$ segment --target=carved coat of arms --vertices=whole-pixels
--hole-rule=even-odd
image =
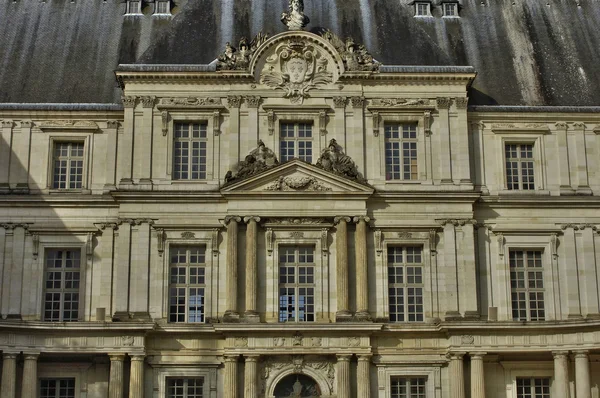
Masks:
[[[308,91],[328,84],[333,81],[333,74],[327,71],[327,61],[313,46],[301,41],[291,41],[280,46],[273,55],[267,58],[265,67],[261,75],[261,83],[262,83],[274,89],[282,89],[285,93],[285,97],[290,99],[292,103],[299,104],[303,102],[303,99],[309,96]]]

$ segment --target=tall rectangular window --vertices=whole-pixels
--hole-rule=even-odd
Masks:
[[[206,179],[207,157],[207,123],[175,123],[174,128],[174,156],[173,179],[178,180],[197,180]]]
[[[314,247],[304,247],[280,246],[279,252],[279,322],[311,322],[315,321],[315,276]]]
[[[155,14],[170,14],[170,0],[156,0],[155,5]]]
[[[443,11],[443,16],[446,17],[457,17],[458,15],[458,3],[450,2],[452,3],[442,3]]]
[[[388,247],[387,251],[388,271],[389,313],[391,322],[420,322],[424,320],[423,311],[423,271],[422,248],[411,246],[400,246],[396,247]]]
[[[516,378],[517,394],[517,398],[550,398],[550,378]]]
[[[169,284],[169,322],[173,322],[177,323],[182,322],[197,323],[204,322],[205,318],[205,292],[206,280],[205,276],[206,270],[205,247],[183,247],[171,247],[170,251]]]
[[[385,124],[385,148],[386,180],[418,180],[417,144],[417,126],[414,124]]]
[[[203,398],[204,378],[201,377],[197,378],[167,378],[167,398]]]
[[[141,0],[127,0],[127,9],[126,13],[129,14],[140,14],[141,12]]]
[[[391,398],[426,398],[426,378],[422,377],[391,377]]]
[[[40,379],[40,395],[39,393],[40,398],[75,398],[75,378],[60,378],[58,379]]]
[[[534,176],[533,144],[505,144],[505,151],[506,172],[507,190],[535,190]]]
[[[54,145],[53,168],[53,180],[52,187],[55,189],[81,189],[83,186],[84,142],[56,142]]]
[[[415,5],[415,16],[430,16],[430,3],[426,2],[416,2]]]
[[[280,158],[281,162],[286,162],[295,158],[297,158],[309,163],[313,162],[312,161],[313,140],[312,123],[281,123],[280,128]]]
[[[510,250],[509,253],[512,310],[513,320],[526,321],[537,321],[545,319],[544,293],[543,271],[542,258],[542,251],[538,250]]]
[[[44,320],[54,322],[66,322],[77,321],[79,317],[79,306],[81,274],[80,261],[81,253],[79,249],[48,249],[45,253],[45,280],[44,303]]]

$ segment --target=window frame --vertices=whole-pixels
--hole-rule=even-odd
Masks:
[[[424,385],[423,387],[425,391],[425,397],[422,398],[428,398],[427,397],[427,393],[426,389],[427,383],[427,377],[423,376],[419,376],[413,375],[409,376],[405,375],[397,375],[393,376],[390,376],[390,389],[389,391],[391,398],[395,398],[391,395],[392,393],[392,386],[395,379],[401,379],[399,380],[405,379],[408,381],[407,386],[410,388],[406,389],[410,391],[411,383],[411,379],[425,379]],[[406,398],[420,398],[422,397],[415,396],[413,397],[413,393],[408,392],[408,397]]]
[[[313,120],[304,120],[306,121],[298,120],[291,121],[285,120],[280,120],[278,124],[279,140],[279,161],[282,163],[288,162],[294,159],[299,159],[308,163],[314,164],[316,161],[315,155],[319,155],[314,151],[315,143],[315,126]],[[298,144],[301,142],[311,142],[311,156],[310,162],[300,158],[298,154],[300,149]],[[282,144],[284,141],[288,142],[294,142],[294,156],[290,159],[284,161],[281,151],[282,149]],[[285,141],[282,136],[282,125],[294,125],[294,136],[291,140],[288,136]],[[311,135],[310,139],[303,137],[299,137],[300,125],[309,125],[311,128]]]
[[[219,137],[215,131],[214,110],[199,111],[194,109],[190,111],[182,111],[168,110],[169,120],[167,127],[167,134],[165,179],[168,184],[184,186],[192,184],[199,185],[209,184],[219,186],[219,180],[218,182],[220,154],[214,149],[219,147]],[[174,161],[175,139],[175,123],[195,123],[206,124],[207,133],[206,138],[206,179],[189,180],[173,179]],[[182,189],[190,189],[186,187]]]
[[[414,366],[414,362],[407,363],[394,361],[394,363],[385,362],[377,365],[378,371],[378,379],[385,383],[385,391],[380,391],[380,397],[391,398],[391,384],[392,378],[398,377],[409,378],[413,378],[422,377],[426,378],[425,386],[426,398],[432,398],[436,396],[435,391],[441,389],[441,374],[442,362],[433,362],[429,364],[423,364],[420,366]]]
[[[501,361],[500,364],[505,370],[504,374],[505,380],[503,384],[506,389],[506,396],[509,398],[517,398],[517,389],[516,382],[517,378],[550,378],[551,398],[554,397],[554,367],[553,363],[550,359],[549,361]]]
[[[171,0],[155,0],[154,15],[160,16],[161,15],[172,15],[171,12]],[[159,8],[159,4],[166,4],[167,9],[166,12],[160,12]]]
[[[431,3],[427,1],[415,1],[414,4],[415,8],[415,12],[414,17],[432,17],[431,8]],[[419,13],[419,7],[421,6],[426,6],[426,12],[423,14]]]
[[[171,376],[165,378],[165,398],[171,398],[168,394],[169,385],[168,384],[170,380],[183,380],[184,382],[184,387],[183,385],[184,393],[184,398],[188,398],[187,388],[189,388],[189,380],[197,379],[201,379],[202,381],[202,389],[201,387],[202,393],[201,391],[202,397],[200,398],[205,398],[205,388],[204,386],[206,381],[204,377],[203,376],[191,377],[190,376],[184,377],[177,377]]]
[[[508,249],[509,276],[511,287],[511,317],[513,321],[520,322],[526,321],[529,322],[542,322],[546,320],[546,312],[547,298],[546,289],[547,291],[546,282],[547,278],[545,277],[546,271],[544,265],[544,251],[541,249],[535,249],[517,248],[512,247]],[[533,288],[535,292],[539,292],[540,289],[543,296],[544,314],[544,318],[532,320],[531,317],[531,301],[528,296],[530,292],[530,287],[528,286],[529,276],[525,277],[526,286],[523,288],[516,288],[516,292],[526,292],[526,297],[525,301],[526,307],[526,319],[515,319],[512,313],[514,309],[512,297],[513,290],[512,283],[512,277],[511,275],[513,268],[510,267],[510,258],[511,252],[521,252],[525,253],[524,262],[526,262],[528,258],[528,252],[540,252],[540,259],[541,267],[528,267],[528,266],[521,268],[525,275],[529,273],[531,268],[538,269],[542,274],[543,287],[541,289]]]
[[[40,294],[37,295],[37,307],[39,312],[35,317],[42,322],[58,323],[44,320],[45,297],[45,273],[46,251],[57,249],[79,249],[81,254],[80,275],[79,304],[79,312],[77,321],[71,322],[81,322],[86,320],[91,315],[86,313],[86,306],[92,298],[88,296],[91,293],[87,286],[91,286],[92,281],[89,279],[92,275],[85,270],[90,266],[90,257],[87,246],[86,237],[68,234],[62,234],[65,235],[47,233],[49,234],[39,234],[39,246],[37,260],[37,267],[40,276],[37,279],[38,287],[31,286],[31,289],[39,289]]]
[[[425,270],[424,251],[422,245],[386,245],[386,261],[389,278],[390,263],[389,262],[389,251],[393,248],[402,248],[403,263],[394,263],[397,268],[401,268],[403,271],[403,283],[394,283],[394,285],[402,285],[395,288],[402,288],[404,302],[402,315],[404,316],[404,320],[391,320],[392,314],[390,306],[388,305],[389,322],[402,324],[409,323],[421,323],[425,322],[425,307],[424,303],[425,289],[425,278],[424,274]],[[421,316],[422,320],[409,320],[410,312],[409,313],[408,289],[417,287],[422,289],[421,300],[422,312],[414,314]],[[408,274],[405,269],[411,266],[418,266],[421,270],[421,278],[422,282],[418,284],[415,283],[411,284],[407,282]],[[407,254],[406,248],[421,248],[421,263],[410,263],[406,262]],[[391,301],[389,292],[392,287],[388,278],[387,287],[388,302]]]
[[[90,363],[60,363],[60,366],[56,366],[56,363],[46,363],[38,361],[38,371],[36,383],[36,396],[39,396],[40,390],[40,379],[58,379],[75,378],[75,397],[80,397],[83,391],[87,391],[88,385],[88,370],[90,367]]]
[[[206,323],[206,305],[207,299],[206,295],[207,287],[207,256],[208,254],[205,245],[196,245],[192,244],[182,245],[172,245],[169,246],[168,259],[168,296],[167,295],[168,305],[167,322],[171,324],[202,324]],[[172,251],[179,248],[185,248],[186,252],[186,259],[189,259],[190,249],[195,248],[204,249],[204,263],[190,263],[189,261],[184,263],[186,270],[186,282],[182,284],[180,283],[171,284],[171,270],[175,267],[171,261]],[[171,321],[170,300],[171,302],[171,289],[174,285],[179,288],[184,288],[186,296],[185,312],[184,316],[185,320],[181,322],[177,321]],[[194,322],[190,322],[189,317],[189,288],[202,288],[204,292],[202,297],[203,301],[202,306],[203,311],[201,315],[202,321]],[[188,282],[190,274],[188,269],[192,266],[202,267],[204,270],[204,283],[200,284],[192,284]]]
[[[208,130],[208,123],[204,122],[192,122],[188,121],[184,122],[177,121],[173,123],[173,151],[175,151],[177,142],[188,143],[188,160],[185,172],[188,174],[188,178],[175,178],[175,162],[176,158],[173,152],[172,167],[172,180],[179,182],[189,182],[206,181],[208,176],[208,153],[209,149]],[[205,143],[204,178],[192,178],[191,176],[193,172],[192,169],[193,165],[192,160],[193,143]],[[177,137],[177,125],[188,125],[188,137]],[[199,127],[199,137],[193,137],[193,125],[197,124]],[[201,137],[202,133],[204,133],[204,137]],[[199,146],[198,151],[202,150]],[[178,173],[182,173],[185,171],[181,171]],[[200,162],[199,166],[203,165]],[[199,169],[198,173],[201,173]]]
[[[42,397],[41,391],[42,385],[42,381],[47,380],[61,381],[64,380],[72,380],[73,382],[73,398],[77,398],[77,391],[76,387],[77,383],[75,377],[60,377],[56,378],[40,377],[42,378],[38,378],[38,384],[37,382],[38,390],[38,396]],[[53,397],[46,397],[49,398],[61,398],[60,395],[56,395]]]
[[[442,9],[442,17],[445,18],[458,18],[460,17],[459,13],[459,9],[460,5],[457,1],[445,1],[440,4]],[[447,13],[448,9],[447,7],[451,7],[453,9],[453,13],[449,14]]]
[[[504,154],[504,179],[505,177],[504,185],[505,189],[509,191],[514,191],[529,192],[537,190],[536,160],[535,161],[536,154],[535,143],[519,142],[511,142],[505,141],[503,146]],[[511,188],[508,185],[508,169],[507,167],[508,159],[506,155],[507,150],[507,146],[512,145],[517,145],[517,152],[520,153],[521,151],[521,147],[527,145],[531,145],[532,149],[531,150],[532,154],[531,163],[533,163],[533,169],[534,189],[524,189],[523,178],[524,178],[522,164],[527,158],[521,158],[519,154],[517,158],[509,158],[518,162],[518,189]]]
[[[202,377],[204,379],[203,390],[203,398],[217,398],[218,389],[217,378],[217,373],[218,364],[204,365],[199,365],[191,359],[189,363],[178,363],[176,367],[171,364],[160,364],[162,363],[153,364],[153,390],[158,392],[158,397],[167,397],[167,380],[171,378],[198,378]]]
[[[94,141],[93,137],[93,133],[79,134],[76,133],[71,135],[64,134],[60,135],[51,134],[49,138],[48,151],[47,168],[46,189],[51,193],[56,193],[67,192],[71,193],[75,192],[80,193],[91,193],[90,186],[91,167],[93,163],[93,159],[92,156],[93,152],[91,149]],[[55,158],[54,153],[56,145],[63,143],[83,143],[83,160],[82,183],[82,188],[54,188],[54,164]]]
[[[125,15],[141,15],[143,14],[142,10],[143,4],[142,5],[142,0],[127,0],[126,3],[126,11]],[[138,12],[132,12],[131,9],[132,4],[137,4],[138,6]]]
[[[277,259],[278,269],[278,294],[279,304],[278,319],[279,323],[292,323],[297,324],[312,323],[316,322],[316,292],[317,288],[316,277],[316,261],[314,261],[317,255],[314,246],[310,245],[282,245],[284,244],[278,246],[278,254],[282,251],[283,248],[293,248],[294,252],[294,263],[285,263],[288,267],[292,267],[295,269],[294,274],[294,283],[281,283],[281,272],[282,264],[279,258]],[[298,299],[300,296],[299,289],[303,288],[313,288],[313,314],[313,320],[300,320],[299,312],[300,304]],[[287,289],[294,288],[294,299],[295,305],[294,309],[295,315],[295,319],[282,321],[281,304],[281,288]],[[312,268],[313,283],[300,283],[299,279],[301,275],[299,268],[304,266]],[[310,262],[303,263],[299,261],[300,251],[303,248],[313,248],[313,262],[309,263]],[[284,285],[294,285],[292,286],[286,286]]]
[[[81,306],[82,290],[82,286],[85,282],[82,277],[82,269],[85,265],[85,260],[82,256],[81,250],[77,248],[64,247],[66,248],[45,248],[44,253],[44,257],[43,280],[44,282],[42,295],[43,295],[42,321],[47,322],[59,323],[66,322],[76,322],[82,320],[81,311],[85,310]],[[45,317],[45,309],[47,301],[46,296],[48,289],[46,286],[47,280],[47,274],[49,270],[47,267],[48,256],[51,251],[63,251],[61,262],[65,260],[64,252],[68,251],[75,252],[79,252],[79,266],[76,271],[79,273],[79,287],[76,289],[67,289],[62,286],[58,292],[61,296],[59,303],[60,303],[59,320],[50,320]],[[77,302],[78,304],[77,317],[73,320],[64,320],[64,314],[65,294],[70,292],[77,292],[78,298]],[[64,282],[63,275],[67,272],[67,268],[64,265],[57,271],[61,273],[61,286]],[[56,292],[56,289],[50,289],[51,292]]]
[[[515,380],[515,387],[517,398],[526,398],[526,396],[523,396],[519,397],[518,384],[519,380],[525,380],[534,381],[533,385],[532,386],[534,390],[535,388],[535,380],[548,380],[548,384],[549,392],[547,398],[551,398],[552,392],[552,381],[550,377],[516,377]],[[531,395],[528,395],[534,398],[538,398],[537,394],[530,392]]]
[[[418,324],[427,323],[439,316],[439,308],[437,308],[438,298],[438,290],[433,285],[437,279],[437,270],[432,265],[431,237],[429,232],[418,231],[410,232],[394,230],[377,230],[376,233],[377,240],[376,245],[376,266],[379,270],[377,275],[382,275],[377,279],[376,300],[377,304],[376,309],[376,318],[386,319],[390,326],[397,325],[400,327],[410,324]],[[422,274],[423,282],[423,321],[412,321],[394,322],[390,321],[388,281],[389,276],[388,271],[387,257],[388,247],[402,247],[405,246],[418,246],[422,247],[422,264],[423,270]]]
[[[386,167],[385,176],[386,181],[399,181],[403,182],[420,181],[419,157],[419,143],[418,126],[413,123],[388,123],[384,123],[384,139],[385,145],[384,154]],[[388,166],[387,147],[388,143],[398,143],[399,147],[398,149],[400,154],[399,159],[399,165],[401,170],[399,172],[400,178],[388,178],[388,174],[387,170]],[[416,162],[417,160],[416,168],[417,168],[416,172],[417,178],[405,178],[404,163],[405,158],[404,153],[405,149],[404,144],[416,144],[415,152],[416,150]],[[388,127],[393,126],[398,127],[398,138],[387,137]],[[402,136],[406,133],[404,129],[405,125],[409,127],[414,126],[415,138],[410,137],[406,138]],[[408,173],[412,176],[412,170]],[[407,150],[411,151],[414,149],[410,148]],[[409,167],[413,167],[412,166],[409,162]],[[407,132],[411,134],[412,130]],[[413,158],[409,155],[409,159]]]

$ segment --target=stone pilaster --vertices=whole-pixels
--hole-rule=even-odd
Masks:
[[[370,373],[371,355],[358,355],[357,381],[357,398],[370,398]]]
[[[591,383],[590,379],[589,358],[589,351],[574,351],[575,363],[575,382],[576,398],[591,398]]]
[[[582,317],[580,295],[580,285],[578,278],[580,272],[577,253],[577,244],[575,234],[575,228],[579,227],[569,224],[561,226],[564,232],[561,243],[564,247],[564,252],[565,256],[563,261],[568,262],[559,266],[560,278],[564,281],[565,291],[560,293],[566,295],[566,301],[567,317],[571,319],[578,319]]]
[[[486,353],[470,353],[471,363],[471,398],[485,398],[485,385],[484,368],[483,359]]]
[[[462,243],[457,245],[458,251],[457,255],[460,259],[459,273],[460,277],[460,283],[458,291],[460,296],[459,302],[460,306],[459,311],[463,313],[465,318],[472,319],[479,319],[478,299],[477,276],[475,253],[475,237],[474,224],[475,220],[466,220],[459,220],[459,227],[461,230]]]
[[[224,360],[225,361],[224,378],[224,398],[237,398],[237,374],[238,360],[237,356],[226,356]]]
[[[238,256],[237,252],[238,224],[242,219],[238,216],[227,216],[224,222],[227,229],[227,247],[226,270],[226,310],[223,321],[228,322],[235,322],[239,321],[239,314],[237,308],[238,270]]]
[[[136,97],[122,97],[124,109],[124,131],[122,136],[119,141],[119,165],[118,169],[120,173],[119,183],[123,185],[129,185],[133,183],[133,148],[134,140],[133,138],[135,126],[135,115]]]
[[[370,220],[369,217],[360,216],[358,217],[354,217],[354,222],[357,223],[355,239],[356,265],[356,318],[360,320],[369,320],[371,319],[369,311],[368,298],[368,283],[367,248],[367,224]]]
[[[464,373],[464,366],[463,361],[464,353],[450,353],[449,356],[450,361],[449,366],[450,392],[450,398],[465,398]]]
[[[1,380],[1,390],[0,390],[2,398],[16,398],[16,360],[18,354],[14,353],[3,353],[2,375]]]
[[[131,358],[130,383],[129,388],[129,398],[144,398],[144,377],[145,355],[132,355]]]
[[[258,381],[257,377],[258,375],[258,362],[259,356],[251,355],[249,356],[245,356],[245,363],[244,398],[258,398]]]
[[[141,127],[135,131],[135,142],[134,151],[137,159],[135,163],[137,170],[134,170],[134,178],[139,178],[139,185],[147,189],[151,189],[152,181],[152,172],[153,126],[153,121],[154,105],[157,100],[153,97],[148,96],[141,98],[143,113]]]
[[[113,299],[113,319],[124,321],[129,319],[129,308],[128,304],[129,288],[130,260],[131,228],[131,223],[122,220],[120,224],[118,232],[115,232],[116,249],[115,254],[115,264],[113,278],[113,284],[114,288]]]
[[[6,193],[10,192],[10,187],[9,183],[10,175],[10,163],[12,152],[12,132],[14,124],[13,120],[1,120],[0,141],[4,144],[0,146],[0,193]]]
[[[246,322],[260,322],[260,318],[257,309],[257,238],[257,223],[260,222],[260,218],[255,216],[244,217],[244,222],[247,224],[246,237],[246,308],[244,316]]]
[[[337,304],[336,321],[346,321],[351,319],[351,314],[349,310],[348,289],[348,247],[347,224],[352,220],[347,216],[339,216],[334,218],[334,222],[336,225],[336,270]]]
[[[439,140],[438,151],[440,169],[439,171],[441,178],[441,184],[453,184],[452,166],[451,159],[451,144],[450,135],[449,114],[449,110],[452,100],[449,98],[437,98],[438,118],[439,125],[437,135]]]
[[[106,130],[107,134],[107,146],[105,162],[105,184],[103,190],[106,192],[116,189],[117,154],[118,142],[118,136],[119,121],[108,121]]]
[[[569,398],[569,383],[568,372],[569,374],[568,365],[568,353],[569,352],[565,351],[552,352],[554,359],[554,380],[553,387],[557,397],[565,398]]]
[[[13,152],[11,156],[10,183],[12,184],[17,183],[12,189],[12,193],[29,193],[29,188],[28,181],[29,179],[31,148],[32,128],[34,124],[30,121],[21,121],[20,126],[20,132],[17,134],[13,134]]]
[[[337,398],[350,398],[351,389],[350,368],[350,363],[351,355],[337,355]]]
[[[444,281],[441,293],[440,298],[444,304],[445,310],[445,320],[452,320],[462,318],[459,312],[457,270],[456,243],[456,232],[455,230],[456,220],[442,220],[443,230],[443,267],[441,270],[439,278]]]
[[[129,310],[132,318],[142,320],[151,320],[148,307],[149,299],[150,255],[151,227],[154,221],[146,219],[136,219],[132,224],[131,243],[130,247],[131,255],[131,274],[129,293]]]
[[[37,398],[37,377],[37,363],[39,355],[38,353],[33,354],[29,354],[25,353],[24,356],[23,377],[22,379],[21,398]]]
[[[124,354],[116,354],[114,355],[110,355],[110,365],[109,388],[109,398],[123,398],[124,385],[123,382],[123,364],[125,356]]]
[[[557,140],[556,138],[558,157],[558,164],[560,188],[561,194],[570,194],[574,193],[571,182],[568,141],[567,133],[568,127],[567,123],[561,122],[555,123]],[[542,178],[537,176],[536,175],[535,179]],[[585,157],[585,154],[581,155]]]

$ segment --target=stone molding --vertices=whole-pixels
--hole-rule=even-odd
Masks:
[[[575,230],[576,231],[580,230],[584,230],[588,228],[594,230],[592,231],[596,231],[599,229],[596,225],[588,223],[582,224],[566,223],[568,224],[561,224],[560,226],[562,230],[565,230],[570,228]]]
[[[452,99],[450,98],[449,98],[440,97],[436,98],[436,104],[438,109],[449,109],[452,102]]]
[[[351,98],[351,103],[353,108],[363,108],[364,104],[366,100],[365,97],[359,96],[354,96],[352,97]]]
[[[231,221],[239,223],[242,221],[242,218],[239,216],[229,215],[223,219],[223,223],[226,227]]]
[[[241,96],[228,96],[227,99],[228,107],[231,108],[240,108],[243,97]]]
[[[460,98],[455,98],[455,102],[457,109],[466,109],[468,105],[468,98],[462,97],[458,97]]]
[[[334,104],[335,108],[345,108],[348,102],[348,98],[346,97],[338,96],[334,96],[333,99]]]
[[[245,96],[244,99],[249,109],[250,108],[258,108],[260,105],[262,101],[262,98],[259,96]]]
[[[124,108],[132,108],[136,106],[137,98],[138,97],[132,96],[123,96],[121,97]]]
[[[156,98],[152,96],[143,96],[145,97],[141,97],[141,101],[143,108],[153,108],[156,101]]]
[[[185,109],[190,108],[190,109],[202,107],[211,108],[216,108],[214,107],[222,108],[223,106],[221,98],[215,97],[195,97],[170,97],[160,98],[159,102],[157,106],[160,109],[174,109],[172,108]]]
[[[142,224],[146,223],[152,226],[155,222],[155,220],[147,218],[121,218],[123,219],[119,219],[118,224],[120,225],[125,224],[129,224],[132,226],[138,226]]]
[[[11,120],[2,120],[2,128],[5,129],[10,129],[14,126],[14,122]]]

